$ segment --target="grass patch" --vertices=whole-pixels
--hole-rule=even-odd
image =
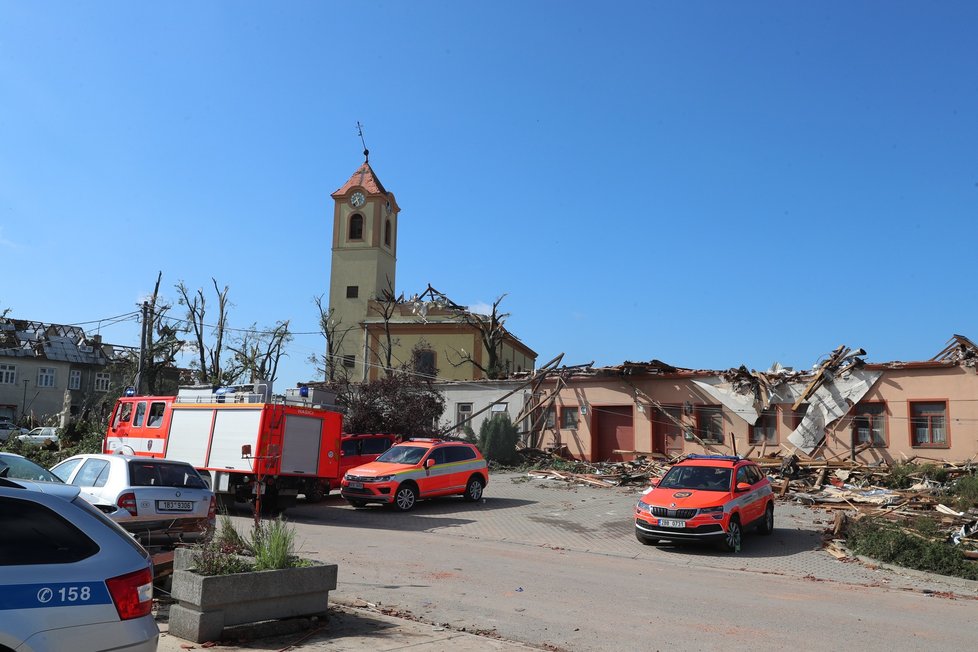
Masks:
[[[260,522],[253,526],[247,538],[240,534],[227,514],[222,514],[214,534],[206,540],[193,546],[193,559],[196,572],[202,575],[221,575],[264,570],[271,570],[309,566],[311,562],[295,555],[295,530],[282,518]]]

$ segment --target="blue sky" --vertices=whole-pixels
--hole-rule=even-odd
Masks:
[[[461,304],[482,305],[503,294],[511,330],[546,360],[563,351],[566,364],[658,360],[693,368],[809,366],[840,344],[865,348],[871,361],[928,359],[956,332],[976,339],[975,217],[978,204],[978,4],[964,2],[672,3],[494,2],[210,2],[206,3],[0,2],[0,256],[7,270],[0,299],[14,317],[61,323],[88,323],[134,310],[162,270],[165,295],[175,302],[174,283],[208,288],[212,277],[230,288],[232,328],[288,319],[299,334],[317,331],[314,296],[328,293],[331,197],[363,160],[355,123],[363,122],[371,165],[401,206],[397,289],[411,295],[431,284]],[[323,350],[321,336],[295,337],[276,386],[316,378],[307,357]],[[108,341],[138,345],[138,326],[129,321],[100,327]]]

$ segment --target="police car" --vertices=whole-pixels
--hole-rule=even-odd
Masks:
[[[157,651],[159,631],[152,615],[153,576],[150,556],[132,537],[79,496],[79,489],[69,485],[0,478],[0,512],[3,516],[3,526],[0,530],[0,649],[22,652],[62,652],[67,650],[145,652]]]
[[[635,508],[635,535],[639,542],[651,546],[663,539],[671,541],[713,541],[726,551],[740,551],[743,533],[747,528],[756,528],[760,534],[770,534],[774,529],[774,495],[769,481],[755,462],[735,456],[707,455],[691,455],[676,464],[641,497]]]

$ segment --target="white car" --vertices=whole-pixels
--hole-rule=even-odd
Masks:
[[[8,440],[11,436],[17,436],[26,433],[27,431],[17,426],[7,418],[5,417],[0,418],[0,442]]]
[[[116,454],[84,454],[71,457],[52,467],[51,471],[65,482],[80,487],[82,497],[104,512],[113,520],[148,544],[155,538],[197,538],[213,530],[216,517],[216,497],[192,465],[177,461]]]
[[[46,469],[20,455],[8,452],[0,452],[0,478],[6,478],[48,482],[63,484],[62,480]]]
[[[158,649],[159,631],[152,614],[153,572],[150,556],[132,537],[79,497],[79,488],[59,483],[40,483],[0,478],[0,513],[4,516],[0,535],[0,649],[21,652],[62,652],[66,650],[152,652]]]
[[[15,438],[23,442],[36,445],[45,445],[51,443],[57,443],[59,439],[57,433],[56,427],[38,427],[31,430],[25,434],[19,435]]]

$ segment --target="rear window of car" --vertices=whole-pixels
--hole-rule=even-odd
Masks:
[[[446,462],[450,463],[471,460],[476,458],[475,451],[467,446],[454,446],[446,447]]]
[[[87,512],[102,523],[128,545],[138,552],[143,557],[147,559],[151,556],[134,537],[117,523],[113,521],[101,511],[90,503],[78,496],[76,499],[72,501],[74,505]]]
[[[206,484],[195,469],[190,465],[155,462],[129,461],[130,486],[159,486],[189,488],[206,488]]]
[[[0,532],[0,566],[74,563],[96,554],[100,549],[96,543],[69,521],[46,506],[32,501],[5,497],[0,499],[0,512],[4,517],[4,525]]]
[[[13,455],[0,455],[0,476],[19,479],[62,483],[62,480],[52,473],[40,466],[24,458]]]
[[[377,438],[368,438],[361,440],[361,446],[362,454],[366,455],[373,454],[378,454],[382,453],[390,448],[392,444],[391,438],[385,437],[379,437]]]

